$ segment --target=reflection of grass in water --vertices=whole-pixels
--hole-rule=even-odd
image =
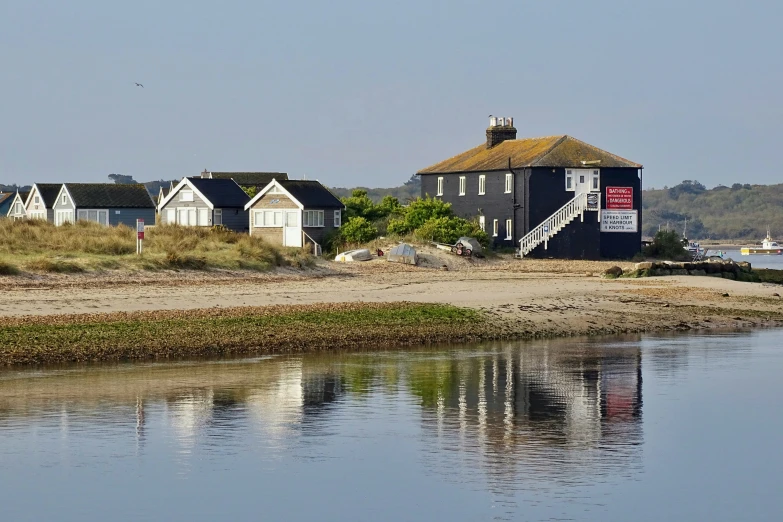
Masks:
[[[262,352],[290,352],[343,349],[361,346],[400,346],[454,340],[480,340],[496,335],[485,317],[477,311],[439,304],[387,303],[346,303],[291,306],[101,314],[70,316],[7,318],[0,320],[0,363],[11,364],[134,359]],[[362,387],[366,377],[357,376],[356,387]]]

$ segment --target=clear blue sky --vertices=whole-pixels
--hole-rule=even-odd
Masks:
[[[487,0],[306,1],[106,0],[0,0],[0,183],[106,181],[110,172],[133,175],[138,181],[178,178],[204,170],[278,170],[339,186],[396,186],[415,171],[483,142],[489,114],[513,116],[521,137],[566,133],[645,165],[645,186],[673,185],[683,179],[697,179],[706,185],[783,182],[780,151],[783,140],[783,31],[783,3],[768,1],[739,2],[735,0],[630,2],[626,0],[561,1]]]

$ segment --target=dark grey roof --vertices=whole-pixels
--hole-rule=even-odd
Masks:
[[[62,187],[62,184],[46,184],[42,183],[40,184],[35,184],[42,199],[43,204],[47,208],[51,208],[55,201],[59,192]]]
[[[66,183],[65,185],[73,200],[75,206],[81,208],[156,208],[146,188],[143,184],[83,183]]]
[[[30,193],[30,191],[23,191],[18,193],[20,198],[23,203],[25,203]]]
[[[206,179],[198,177],[191,177],[187,180],[214,206],[220,208],[243,208],[250,198],[235,181],[228,179]]]
[[[340,208],[344,207],[343,203],[325,187],[320,182],[313,180],[278,180],[278,183],[284,188],[305,207]]]
[[[8,200],[12,199],[15,195],[17,193],[13,192],[3,192],[5,193],[0,193],[0,204],[1,204],[7,200]]]
[[[265,187],[274,179],[279,181],[288,179],[287,173],[275,172],[211,172],[212,179],[232,179],[238,184],[242,186],[248,186]]]

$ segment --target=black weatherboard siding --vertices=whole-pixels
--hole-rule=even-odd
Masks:
[[[641,165],[567,135],[517,139],[512,119],[491,117],[490,127],[486,131],[486,142],[417,172],[422,180],[422,196],[429,195],[451,203],[456,216],[477,220],[482,215],[493,247],[510,246],[518,249],[520,238],[549,219],[555,212],[574,198],[577,192],[566,190],[566,169],[598,170],[600,178],[601,209],[606,205],[606,187],[633,187],[633,207],[637,212],[637,232],[600,232],[600,212],[585,211],[583,217],[578,216],[548,240],[547,245],[541,244],[526,256],[574,259],[630,258],[641,249]],[[513,176],[512,193],[505,193],[505,179],[510,172]],[[478,194],[479,178],[485,175],[485,195]],[[507,239],[506,223],[510,218],[513,224],[511,238]],[[459,195],[460,180],[465,177],[465,194]],[[439,177],[443,187],[442,196],[437,191]],[[494,235],[494,220],[498,221],[498,234]]]

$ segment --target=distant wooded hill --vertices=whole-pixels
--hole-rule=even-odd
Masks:
[[[643,235],[652,236],[660,228],[668,227],[682,234],[687,220],[687,236],[691,239],[741,239],[759,241],[764,238],[768,225],[774,237],[783,237],[783,184],[769,185],[753,185],[736,183],[730,187],[720,185],[712,189],[708,189],[698,181],[687,180],[670,188],[644,190],[643,195]]]
[[[753,185],[736,183],[730,187],[720,185],[712,189],[708,189],[696,180],[686,180],[676,186],[644,190],[643,195],[643,235],[652,236],[661,228],[670,228],[681,233],[685,232],[690,239],[710,239],[723,240],[738,239],[760,241],[766,234],[766,227],[770,227],[773,237],[783,238],[783,184],[769,185]],[[351,188],[329,187],[337,197],[348,197],[354,189],[359,188],[367,191],[369,197],[378,204],[386,195],[394,196],[404,205],[421,195],[421,183],[418,176],[414,176],[400,186],[387,188],[373,188],[357,187]],[[155,198],[161,186],[168,188],[171,180],[143,182]],[[118,183],[136,183],[131,176],[113,174],[108,177]],[[0,191],[29,190],[30,186],[0,185]],[[175,185],[180,179],[174,179]]]

